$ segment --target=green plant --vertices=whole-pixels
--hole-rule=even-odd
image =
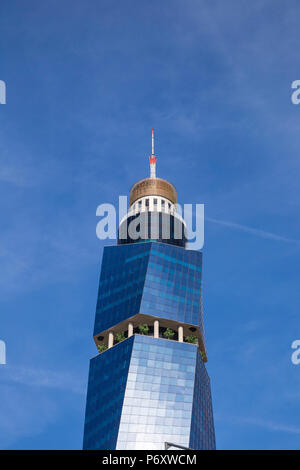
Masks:
[[[121,341],[125,340],[125,336],[123,332],[119,332],[121,333],[117,333],[115,337],[117,342],[121,342]]]
[[[108,349],[107,345],[103,344],[99,344],[101,345],[97,345],[98,351],[100,353],[101,353]]]
[[[168,327],[164,332],[163,335],[168,339],[172,339],[174,337],[175,333],[172,329]]]
[[[188,343],[195,344],[197,343],[197,337],[193,335],[190,335],[186,337],[186,340]]]
[[[200,351],[201,357],[204,362],[205,359],[205,355],[204,351]]]
[[[142,324],[138,326],[140,334],[147,335],[149,332],[149,326],[146,324]]]

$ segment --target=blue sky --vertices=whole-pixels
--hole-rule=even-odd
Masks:
[[[151,127],[156,130],[157,173],[176,184],[180,203],[204,203],[206,216],[203,279],[205,324],[218,449],[299,449],[300,429],[300,366],[291,364],[291,341],[300,338],[299,317],[300,292],[299,285],[300,246],[299,195],[300,162],[299,157],[300,106],[291,105],[291,81],[300,79],[299,56],[299,2],[271,0],[187,0],[65,1],[2,0],[0,7],[0,79],[7,83],[7,105],[0,105],[0,197],[1,219],[0,244],[0,338],[7,344],[7,365],[0,367],[0,449],[81,449],[89,358],[96,354],[92,333],[103,241],[96,239],[96,207],[103,202],[115,203],[135,181],[149,174],[147,157],[151,149]]]

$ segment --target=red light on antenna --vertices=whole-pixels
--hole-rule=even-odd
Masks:
[[[151,164],[155,164],[157,160],[157,158],[156,157],[152,155],[153,156],[149,156],[150,165]]]

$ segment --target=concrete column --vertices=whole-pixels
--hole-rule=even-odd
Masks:
[[[128,325],[128,337],[132,336],[133,334],[133,323],[130,322]]]
[[[113,346],[114,340],[114,335],[112,331],[110,331],[108,337],[108,348],[111,348]]]
[[[183,326],[178,326],[178,340],[179,342],[183,342]]]
[[[156,320],[154,322],[154,338],[159,338],[159,322],[160,321]]]

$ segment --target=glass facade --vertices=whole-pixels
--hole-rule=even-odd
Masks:
[[[83,447],[85,449],[115,449],[116,445],[124,397],[133,342],[133,336],[116,346],[97,356],[90,360],[90,366],[86,410]]]
[[[83,449],[130,449],[163,450],[165,441],[196,449],[215,449],[215,441],[209,382],[201,356],[196,345],[139,335],[134,335],[91,360],[86,413],[84,441]]]
[[[136,334],[134,342],[121,418],[116,449],[144,449],[148,450],[155,449],[164,449],[164,442],[170,442],[189,447],[192,412],[197,346],[189,344],[137,335]]]
[[[193,449],[201,449],[206,450],[215,449],[216,445],[214,427],[212,403],[210,380],[200,354],[197,350],[197,355],[195,375],[192,416],[190,440],[190,447]]]
[[[151,244],[145,243],[131,245],[109,246],[104,248],[97,304],[94,331],[94,336],[122,321],[138,313],[139,313],[146,273]]]
[[[152,242],[151,245],[140,310],[142,313],[179,322],[197,325],[200,327],[203,339],[204,339],[204,333],[202,316],[201,299],[202,257],[202,253],[194,250],[188,250],[165,244]]]
[[[215,449],[215,441],[210,382],[198,345],[179,340],[179,327],[190,331],[197,330],[204,341],[201,288],[202,278],[202,253],[170,244],[153,241],[145,241],[137,243],[109,246],[104,249],[96,311],[94,335],[97,339],[112,335],[116,326],[139,314],[155,319],[165,325],[169,321],[178,328],[174,340],[137,334],[138,328],[134,330],[132,335],[117,344],[108,342],[109,348],[92,359],[90,365],[83,449],[148,449],[164,449],[165,441],[194,449]]]
[[[204,340],[204,332],[201,302],[202,253],[194,250],[189,250],[163,243],[149,242],[104,247],[103,257],[95,319],[94,336],[124,320],[137,314],[141,313],[180,322],[199,326]]]

